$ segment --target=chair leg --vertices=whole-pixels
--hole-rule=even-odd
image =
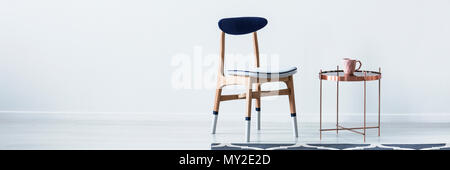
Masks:
[[[259,96],[257,99],[256,97],[256,101],[255,104],[256,102],[255,106],[256,105],[255,109],[257,113],[257,130],[261,130],[261,112],[260,114],[261,110],[261,99]],[[258,83],[256,87],[256,91],[260,94],[261,90],[261,84]]]
[[[221,95],[222,89],[216,89],[215,101],[214,106],[213,114],[212,129],[212,134],[215,134],[216,133],[216,129],[218,116],[220,101],[220,97]]]
[[[295,99],[294,91],[293,78],[294,77],[290,76],[288,81],[286,83],[289,90],[289,96],[290,110],[292,119],[293,133],[294,137],[298,138],[297,116],[296,118],[296,114]]]
[[[245,121],[246,123],[246,131],[245,135],[246,135],[245,141],[248,142],[250,142],[250,134],[251,118],[251,114],[252,106],[251,108],[252,102],[252,85],[250,81],[247,86],[246,98],[247,106]]]

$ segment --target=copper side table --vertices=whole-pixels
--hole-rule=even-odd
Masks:
[[[363,135],[363,140],[366,141],[366,129],[370,129],[377,128],[378,130],[378,136],[380,136],[380,99],[381,91],[380,93],[381,77],[381,67],[378,72],[374,71],[357,71],[352,75],[345,75],[342,69],[340,71],[338,66],[337,70],[325,71],[320,70],[319,76],[320,82],[320,141],[322,138],[322,131],[336,131],[337,135],[339,130],[347,130],[359,134]],[[357,127],[347,128],[339,125],[339,83],[340,81],[353,82],[364,82],[364,120],[363,127]],[[337,94],[336,107],[336,128],[330,129],[323,129],[322,126],[322,80],[336,81],[336,90]],[[378,80],[378,126],[374,126],[370,127],[366,126],[366,81],[375,81]],[[357,130],[363,130],[361,132]]]

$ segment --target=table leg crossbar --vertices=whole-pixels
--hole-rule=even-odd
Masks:
[[[379,126],[367,127],[363,128],[365,127],[356,127],[348,128],[338,125],[338,128],[326,129],[320,129],[320,131],[333,131],[342,130],[346,130],[356,133],[363,135],[365,135],[364,132],[355,131],[358,129],[373,129],[380,128]]]

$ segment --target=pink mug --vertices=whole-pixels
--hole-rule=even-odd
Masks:
[[[343,64],[344,68],[343,70],[345,75],[353,75],[354,72],[357,71],[361,68],[362,64],[359,60],[352,59],[348,58],[344,58],[343,60]],[[359,63],[359,67],[356,69],[355,70],[356,64],[357,63]]]

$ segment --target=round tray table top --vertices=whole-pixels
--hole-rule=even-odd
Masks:
[[[329,71],[323,71],[320,73],[319,74],[319,78],[322,80],[341,81],[370,81],[377,80],[381,79],[381,74],[380,72],[372,71],[367,71],[363,70],[355,71],[353,75],[345,75],[343,71],[344,70],[333,70]]]

